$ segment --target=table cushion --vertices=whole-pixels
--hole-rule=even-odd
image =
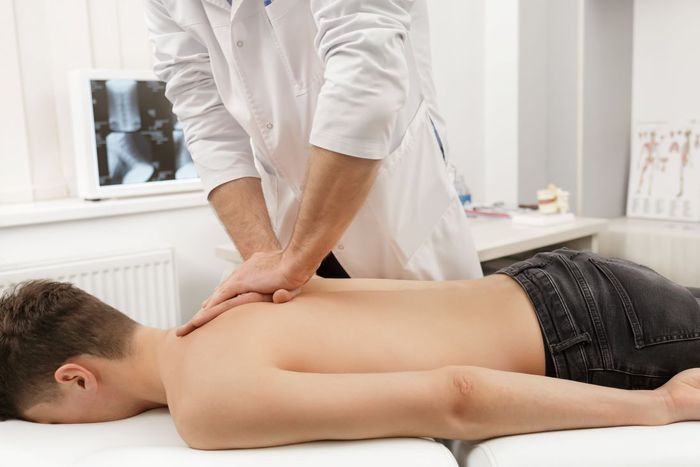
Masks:
[[[113,449],[97,452],[75,464],[74,467],[151,467],[155,465],[174,467],[210,466],[243,467],[434,467],[457,467],[457,462],[450,452],[443,446],[430,440],[410,438],[397,439],[393,438],[380,440],[317,442],[253,450],[201,451],[179,447],[142,447]]]
[[[696,467],[700,465],[700,422],[685,422],[665,426],[653,427],[622,427],[551,432],[498,438],[471,445],[465,444],[463,451],[459,456],[461,465],[468,467],[523,467],[527,466],[548,467],[592,467],[619,467],[623,466],[646,467],[671,466],[678,467]]]
[[[200,451],[187,448],[177,433],[167,410],[158,409],[121,421],[93,424],[65,425],[43,425],[14,420],[0,423],[0,465],[19,467],[41,466],[62,467],[126,466],[135,467],[159,465],[171,467],[199,466],[212,467],[291,467],[295,466],[314,467],[383,467],[388,466],[417,467],[456,467],[456,461],[445,447],[430,440],[420,439],[394,439],[340,442],[321,442],[254,450]]]

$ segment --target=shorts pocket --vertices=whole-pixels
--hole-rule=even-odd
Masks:
[[[612,289],[621,303],[634,338],[634,344],[637,349],[665,343],[700,339],[700,306],[696,298],[685,288],[673,282],[650,269],[630,262],[589,258],[590,262],[600,271],[610,284]]]

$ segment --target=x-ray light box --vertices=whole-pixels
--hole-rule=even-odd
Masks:
[[[185,142],[182,127],[173,113],[171,104],[165,96],[165,84],[154,77],[151,72],[116,70],[81,70],[71,74],[71,93],[75,139],[76,167],[79,196],[85,199],[98,199],[200,190],[201,184]]]

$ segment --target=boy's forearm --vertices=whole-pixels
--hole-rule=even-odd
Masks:
[[[661,392],[623,390],[546,377],[471,367],[454,369],[454,383],[459,392],[458,401],[454,406],[454,416],[453,437],[457,439],[483,439],[506,435],[568,429],[634,425],[658,425],[672,422],[669,408]]]

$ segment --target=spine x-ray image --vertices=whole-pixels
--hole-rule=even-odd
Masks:
[[[182,127],[172,112],[172,106],[164,95],[165,87],[164,83],[156,81],[117,80],[95,81],[91,82],[100,186],[198,178],[191,156],[186,147]]]

